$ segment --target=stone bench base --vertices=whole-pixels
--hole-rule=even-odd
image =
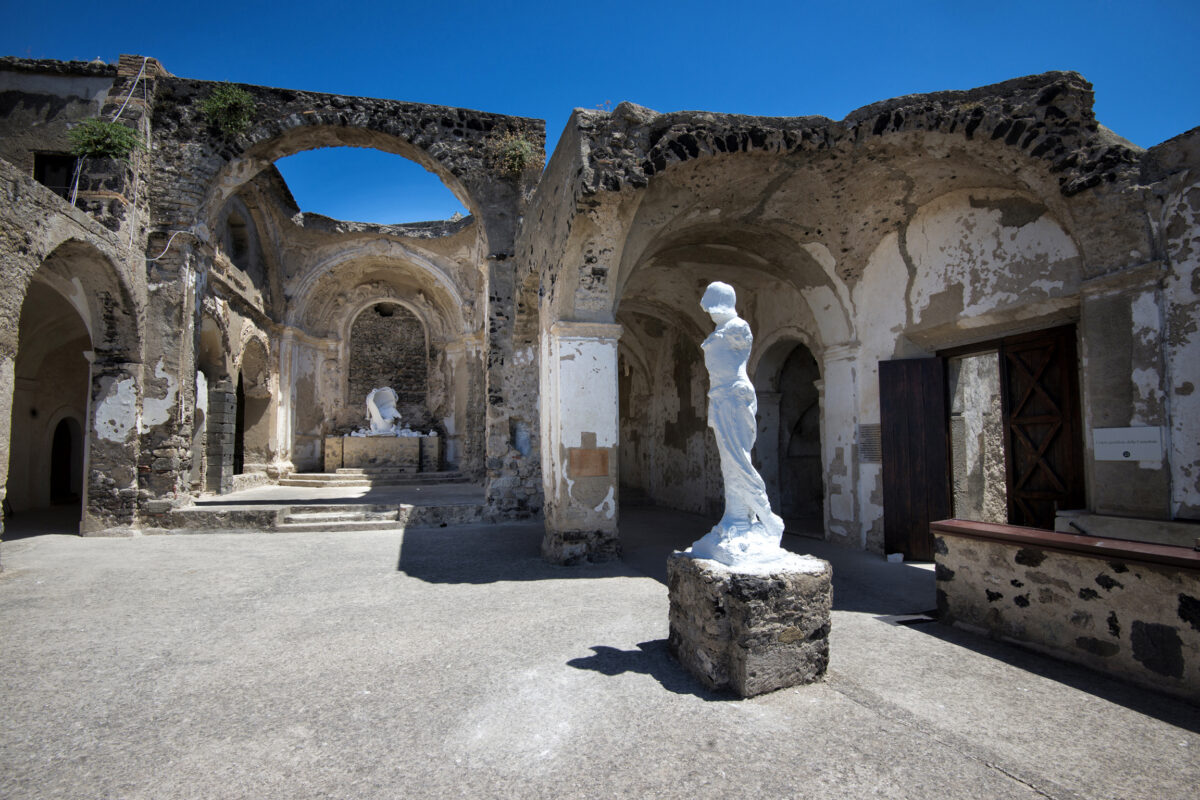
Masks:
[[[827,669],[832,592],[830,564],[819,559],[797,556],[794,563],[768,573],[737,572],[717,562],[676,552],[667,559],[670,608],[669,648],[674,656],[709,689],[728,689],[745,698],[791,686],[818,681]]]

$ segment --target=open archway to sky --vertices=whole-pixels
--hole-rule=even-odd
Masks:
[[[367,148],[347,147],[329,147],[305,151],[275,161],[301,211],[348,221],[389,224],[451,219],[455,214],[466,216],[469,212],[437,176],[411,160],[391,153]]]

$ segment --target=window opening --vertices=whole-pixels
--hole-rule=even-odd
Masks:
[[[60,153],[34,153],[34,179],[54,192],[64,199],[69,200],[73,175],[75,170],[76,158],[72,155]]]

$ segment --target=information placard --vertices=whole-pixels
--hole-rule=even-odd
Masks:
[[[1127,428],[1101,428],[1093,429],[1094,458],[1098,461],[1107,461],[1162,462],[1162,431],[1160,427],[1129,427]]]

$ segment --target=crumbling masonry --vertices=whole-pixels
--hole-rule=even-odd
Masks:
[[[517,136],[537,150],[545,140],[542,121],[444,107],[252,86],[253,118],[242,132],[217,129],[200,110],[219,84],[174,77],[153,59],[123,55],[117,64],[0,59],[0,251],[5,269],[0,304],[0,496],[16,512],[79,496],[81,533],[158,527],[201,492],[224,492],[322,468],[324,437],[359,425],[364,386],[395,381],[406,418],[439,433],[443,465],[485,485],[489,519],[545,515],[544,555],[561,564],[616,555],[621,502],[646,502],[704,514],[720,510],[720,474],[706,419],[700,292],[715,278],[734,284],[757,339],[749,368],[759,394],[758,465],[785,516],[847,546],[934,558],[928,522],[952,514],[1047,529],[1070,518],[1080,528],[1122,525],[1120,537],[1190,547],[1200,510],[1200,129],[1143,151],[1101,126],[1093,116],[1091,86],[1076,73],[1048,73],[967,91],[903,97],[862,108],[838,123],[821,117],[761,118],[694,112],[662,114],[625,102],[609,112],[576,109],[545,169],[504,170],[494,145]],[[471,212],[465,219],[393,225],[338,221],[299,211],[273,161],[308,148],[343,145],[374,148],[409,158],[437,175]],[[115,117],[149,143],[125,160],[86,159],[74,205],[67,201],[68,130],[87,117]],[[1140,449],[1113,456],[1099,442],[1132,435]]]

